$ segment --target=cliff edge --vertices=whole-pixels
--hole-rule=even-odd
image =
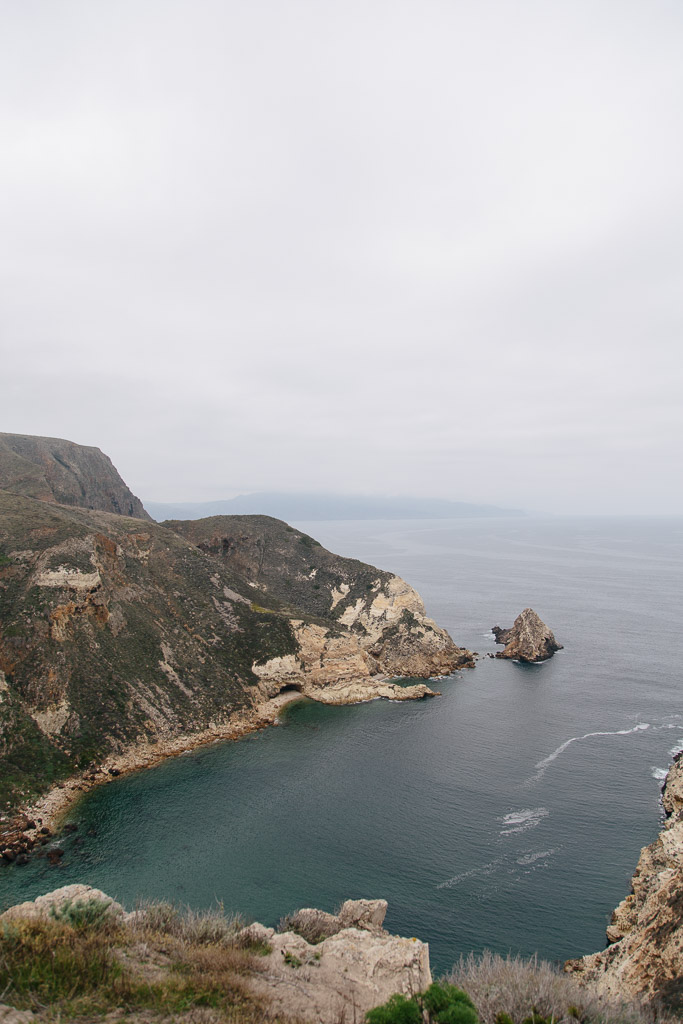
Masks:
[[[1,996],[13,1005],[0,1008],[0,1020],[13,1024],[42,1020],[86,1020],[118,1020],[132,1012],[131,1021],[235,1022],[261,1024],[264,1020],[336,1024],[363,1020],[366,1012],[398,993],[409,997],[432,984],[427,943],[390,934],[382,927],[388,904],[383,900],[347,900],[336,915],[312,909],[299,911],[282,932],[256,923],[244,929],[218,912],[190,912],[185,918],[166,904],[149,904],[129,913],[102,891],[80,884],[71,884],[14,907],[0,915],[0,940],[8,957],[0,962]],[[46,987],[40,967],[31,973],[25,965],[59,944],[68,947],[70,957],[61,991],[59,984],[61,962],[52,968],[49,1009],[45,1004]],[[85,952],[89,957],[90,972],[76,970]],[[21,956],[23,971],[11,971]],[[91,967],[98,953],[97,970]],[[43,941],[39,950],[36,935]]]
[[[683,1006],[683,753],[677,755],[664,783],[662,802],[666,817],[663,828],[655,842],[643,848],[632,881],[631,893],[616,907],[607,931],[608,946],[604,951],[566,962],[565,970],[577,974],[582,982],[593,983],[606,995],[636,997],[650,1001],[659,1000],[672,1011],[680,1013]]]

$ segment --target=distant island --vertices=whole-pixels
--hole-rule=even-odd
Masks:
[[[270,516],[288,521],[372,520],[431,519],[516,517],[527,515],[524,511],[488,505],[428,498],[358,496],[351,497],[337,494],[269,492],[258,492],[210,502],[174,503],[145,502],[145,507],[154,519],[160,522],[171,519],[193,520],[219,515],[257,514]]]

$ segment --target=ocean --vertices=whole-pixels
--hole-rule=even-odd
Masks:
[[[285,708],[279,725],[236,741],[216,743],[88,793],[70,813],[79,830],[58,840],[66,854],[57,868],[41,860],[0,869],[0,909],[73,881],[92,883],[132,908],[138,899],[167,899],[203,908],[217,903],[270,925],[301,905],[333,910],[346,898],[385,898],[390,902],[386,925],[391,931],[429,941],[433,968],[439,973],[469,951],[521,952],[559,961],[603,948],[610,912],[627,893],[641,847],[655,839],[661,822],[660,785],[673,753],[683,747],[683,713],[680,632],[683,615],[683,519],[545,518],[295,523],[335,552],[370,562],[404,577],[421,593],[429,613],[458,643],[482,654],[499,650],[490,631],[493,624],[507,627],[524,607],[534,607],[565,648],[544,664],[529,666],[482,657],[474,668],[434,682],[440,698],[406,703],[379,701],[339,709],[302,701]]]

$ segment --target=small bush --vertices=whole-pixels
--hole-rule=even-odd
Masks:
[[[477,1009],[481,1024],[578,1024],[652,1024],[657,1018],[656,1012],[637,1002],[610,1000],[597,994],[591,987],[581,985],[573,976],[565,974],[552,964],[534,957],[527,959],[517,956],[502,957],[486,951],[480,956],[470,955],[456,963],[446,980],[467,992]]]
[[[321,919],[300,917],[298,911],[280,919],[276,930],[281,933],[293,932],[301,937],[311,945],[316,945],[341,930],[341,925],[334,925]]]
[[[429,1024],[478,1024],[477,1013],[469,997],[461,990],[447,983],[433,982],[423,995],[414,996],[409,999],[401,995],[394,995],[385,1004],[370,1011],[366,1015],[367,1024],[424,1024],[425,1020]]]
[[[244,921],[238,914],[226,915],[221,904],[212,909],[196,911],[188,907],[178,908],[166,902],[151,902],[138,907],[135,923],[136,929],[167,935],[188,943],[201,945],[212,944],[232,944],[238,931],[244,926]]]
[[[422,1013],[414,996],[409,999],[402,995],[396,993],[386,1003],[367,1012],[366,1019],[367,1024],[422,1024]]]
[[[110,918],[109,909],[111,905],[111,901],[93,898],[85,900],[66,900],[60,904],[50,908],[50,917],[54,920],[69,926],[78,931],[100,928],[105,925]]]

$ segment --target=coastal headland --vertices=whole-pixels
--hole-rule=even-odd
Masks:
[[[337,556],[286,523],[263,516],[214,517],[201,521],[153,523],[102,453],[60,440],[3,435],[0,517],[0,806],[4,814],[0,844],[8,859],[23,858],[30,849],[36,827],[50,828],[67,804],[88,787],[210,741],[235,738],[272,722],[285,702],[305,696],[322,703],[347,704],[379,698],[405,700],[434,695],[426,684],[398,685],[393,678],[426,679],[475,665],[472,653],[456,645],[446,631],[428,617],[419,594],[401,578],[361,562]],[[113,490],[119,507],[125,501],[126,516],[110,512]]]

